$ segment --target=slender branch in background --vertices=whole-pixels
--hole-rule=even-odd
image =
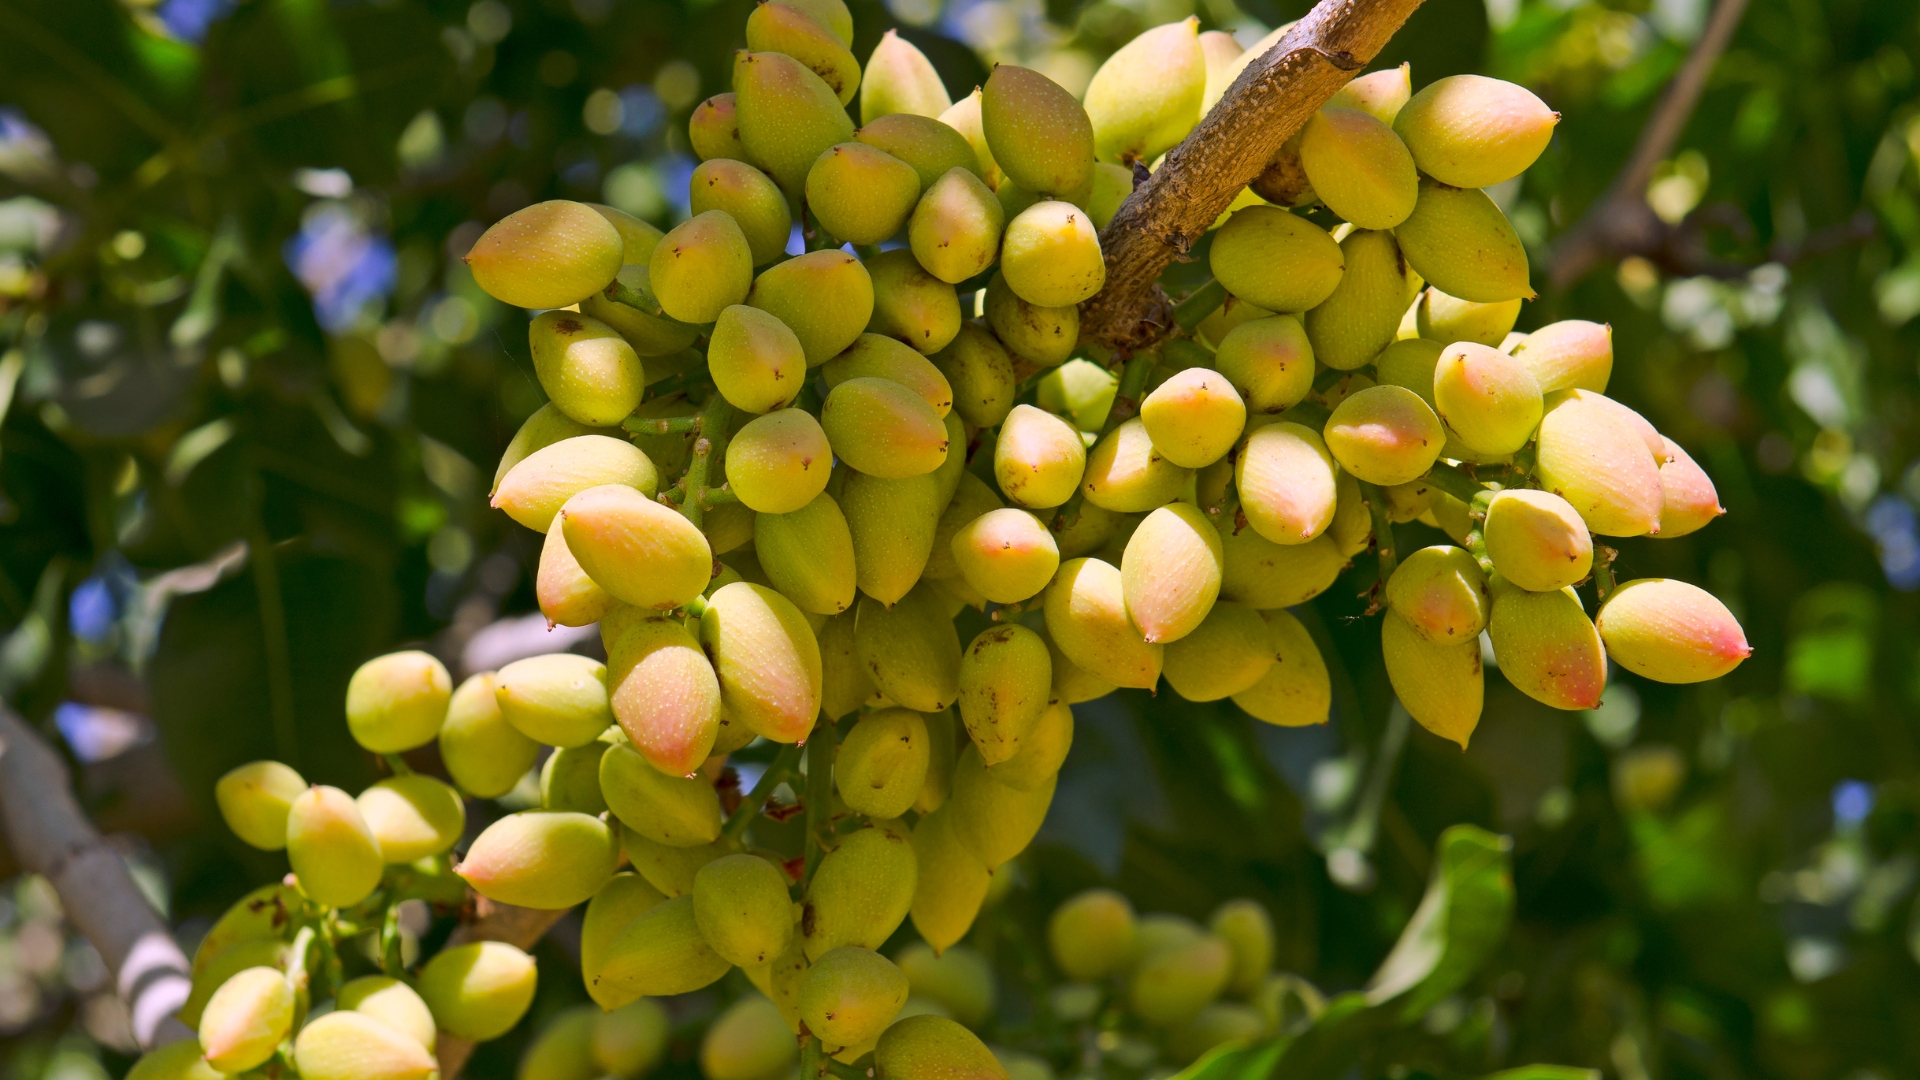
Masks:
[[[260,616],[269,692],[270,712],[279,760],[298,770],[300,762],[291,657],[286,614],[273,544],[265,526],[261,505],[264,499],[264,484],[257,470],[252,470],[249,479],[249,511],[247,541]]]
[[[1418,6],[1421,0],[1322,0],[1273,47],[1245,69],[1196,129],[1166,156],[1165,164],[1136,186],[1101,236],[1108,274],[1102,291],[1083,306],[1081,332],[1087,339],[1114,348],[1143,349],[1167,334],[1176,318],[1156,281],[1167,264],[1185,255],[1235,197],[1330,98],[1369,63]]]
[[[1711,70],[1729,43],[1746,9],[1747,0],[1717,0],[1705,29],[1655,107],[1628,161],[1607,191],[1554,246],[1549,273],[1551,287],[1557,291],[1568,288],[1600,261],[1636,254],[1651,255],[1670,249],[1679,229],[1658,219],[1644,197],[1657,165],[1670,156],[1696,108]]]
[[[190,966],[159,913],[147,901],[121,857],[86,818],[72,794],[67,764],[26,722],[0,702],[0,826],[17,861],[28,870],[46,877],[59,896],[64,915],[99,951],[131,1016],[133,1032],[141,1047],[149,1048],[192,1036],[174,1016],[190,991]]]
[[[1331,846],[1327,856],[1329,875],[1344,888],[1358,892],[1371,888],[1374,876],[1368,855],[1377,842],[1381,812],[1412,724],[1410,713],[1396,701],[1391,709],[1378,751],[1370,762],[1366,778],[1352,816],[1343,828],[1329,835]]]

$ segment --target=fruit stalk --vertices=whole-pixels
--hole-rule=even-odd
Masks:
[[[1140,401],[1147,383],[1158,360],[1157,352],[1143,351],[1130,356],[1126,361],[1115,397],[1109,408],[1108,414],[1100,429],[1103,436],[1109,433],[1138,412]]]
[[[1363,3],[1322,0],[1273,47],[1247,67],[1191,134],[1167,154],[1165,164],[1132,190],[1101,236],[1106,266],[1106,288],[1083,307],[1081,331],[1086,338],[1115,347],[1142,348],[1160,339],[1173,321],[1156,280],[1167,264],[1191,248],[1237,195],[1332,96],[1369,63],[1418,6],[1421,0],[1371,0]]]
[[[1475,479],[1461,466],[1442,462],[1435,465],[1424,478],[1429,485],[1462,502],[1471,504],[1476,496],[1488,489]]]
[[[716,392],[709,397],[697,418],[696,438],[691,461],[684,479],[684,499],[681,506],[682,512],[695,527],[702,526],[704,511],[718,504],[706,485],[712,461],[725,453],[726,431],[732,412],[731,407],[722,395]]]
[[[1378,560],[1378,578],[1380,595],[1384,595],[1386,584],[1398,565],[1398,561],[1388,508],[1385,496],[1378,486],[1362,481],[1359,484],[1371,518],[1374,545]]]
[[[1223,304],[1227,295],[1225,287],[1216,279],[1210,279],[1207,283],[1180,301],[1174,308],[1175,321],[1182,331],[1190,332]]]
[[[806,742],[807,779],[805,801],[806,823],[802,889],[810,881],[824,853],[822,839],[831,827],[832,769],[836,747],[837,731],[833,723],[820,718]]]
[[[795,743],[784,746],[723,826],[723,832],[726,837],[736,841],[741,838],[753,819],[757,816],[777,787],[796,771],[802,749]]]

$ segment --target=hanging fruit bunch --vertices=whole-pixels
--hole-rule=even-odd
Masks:
[[[842,0],[772,0],[750,16],[732,87],[692,114],[691,218],[665,233],[607,206],[545,201],[498,221],[466,256],[477,283],[502,302],[529,309],[532,362],[548,398],[507,447],[491,503],[543,537],[536,594],[553,624],[598,625],[607,663],[567,654],[526,659],[458,686],[432,657],[406,652],[369,661],[348,689],[348,726],[366,749],[389,756],[436,741],[453,783],[400,774],[355,797],[261,762],[221,781],[222,812],[248,843],[288,850],[294,876],[235,907],[195,963],[197,1049],[152,1055],[140,1080],[279,1065],[316,1080],[425,1080],[438,1031],[472,1041],[501,1035],[528,1007],[535,974],[527,955],[501,942],[466,942],[412,968],[393,914],[402,901],[470,889],[493,902],[549,911],[587,903],[580,953],[588,993],[606,1011],[703,988],[739,966],[767,1000],[742,1028],[778,1015],[812,1070],[868,1057],[881,1078],[1006,1074],[981,1041],[952,1019],[901,1015],[911,980],[877,949],[908,919],[936,955],[966,936],[996,875],[1039,831],[1074,733],[1071,706],[1127,686],[1236,705],[1270,724],[1317,725],[1330,715],[1329,673],[1313,634],[1287,609],[1316,597],[1363,550],[1377,552],[1384,664],[1412,717],[1464,747],[1481,713],[1483,631],[1509,682],[1556,709],[1594,708],[1612,661],[1648,679],[1689,683],[1725,675],[1750,649],[1722,603],[1684,581],[1614,581],[1602,537],[1685,536],[1722,513],[1706,473],[1634,411],[1604,396],[1614,357],[1608,327],[1578,320],[1512,333],[1530,289],[1526,251],[1485,188],[1520,175],[1545,148],[1558,116],[1522,87],[1469,74],[1412,91],[1406,66],[1355,79],[1317,114],[1216,223],[1206,254],[1213,279],[1177,301],[1170,337],[1124,356],[1081,338],[1079,309],[1106,281],[1101,235],[1136,182],[1285,31],[1245,51],[1191,19],[1148,30],[1105,63],[1080,101],[1037,71],[1005,64],[957,103],[914,46],[888,33],[861,72]],[[454,861],[466,796],[504,795],[545,748],[540,807],[497,819]],[[730,813],[715,788],[729,755],[760,739],[783,749]],[[757,846],[753,827],[779,790],[806,825],[796,851]],[[1391,523],[1418,519],[1453,539],[1398,558]],[[1240,971],[1229,932],[1163,934]],[[1172,991],[1138,970],[1128,993],[1146,1019]],[[344,942],[371,935],[378,973],[352,980]],[[1162,1019],[1198,1017],[1223,981]],[[1077,930],[1060,923],[1054,949],[1066,967]],[[317,988],[335,1005],[302,1025]],[[1215,1008],[1251,1026],[1257,1008]]]

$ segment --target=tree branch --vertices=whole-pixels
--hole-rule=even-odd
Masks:
[[[83,814],[70,789],[70,777],[66,762],[8,707],[0,703],[0,823],[15,856],[26,869],[45,876],[57,891],[65,916],[99,951],[131,1016],[134,1035],[142,1047],[149,1048],[191,1037],[191,1032],[174,1017],[190,992],[190,965],[159,915],[146,900],[122,859]]]
[[[1729,43],[1746,9],[1747,0],[1717,0],[1707,25],[1650,116],[1626,165],[1599,201],[1554,246],[1549,277],[1554,290],[1565,290],[1601,260],[1667,250],[1677,238],[1678,227],[1660,221],[1644,198],[1656,166],[1671,154],[1694,111],[1713,67]]]
[[[1322,0],[1273,47],[1246,68],[1195,129],[1146,180],[1136,186],[1101,236],[1107,269],[1105,288],[1083,306],[1081,329],[1085,338],[1112,348],[1138,350],[1160,339],[1173,325],[1173,314],[1156,281],[1169,262],[1185,255],[1242,188],[1255,178],[1282,147],[1351,77],[1366,66],[1419,5],[1420,0]]]

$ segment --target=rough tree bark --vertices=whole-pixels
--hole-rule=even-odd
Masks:
[[[1333,94],[1368,64],[1419,5],[1422,0],[1322,0],[1273,47],[1246,68],[1191,134],[1168,154],[1164,164],[1132,192],[1101,236],[1107,270],[1105,288],[1082,307],[1082,336],[1114,349],[1133,350],[1156,343],[1173,326],[1169,304],[1156,282],[1164,267],[1190,249],[1234,198]]]
[[[134,1034],[143,1048],[191,1037],[191,1032],[173,1016],[189,995],[191,967],[160,916],[142,894],[120,856],[89,821],[73,797],[67,763],[9,708],[0,702],[0,821],[15,857],[24,868],[46,877],[58,893],[66,917],[99,951],[131,1016]]]

